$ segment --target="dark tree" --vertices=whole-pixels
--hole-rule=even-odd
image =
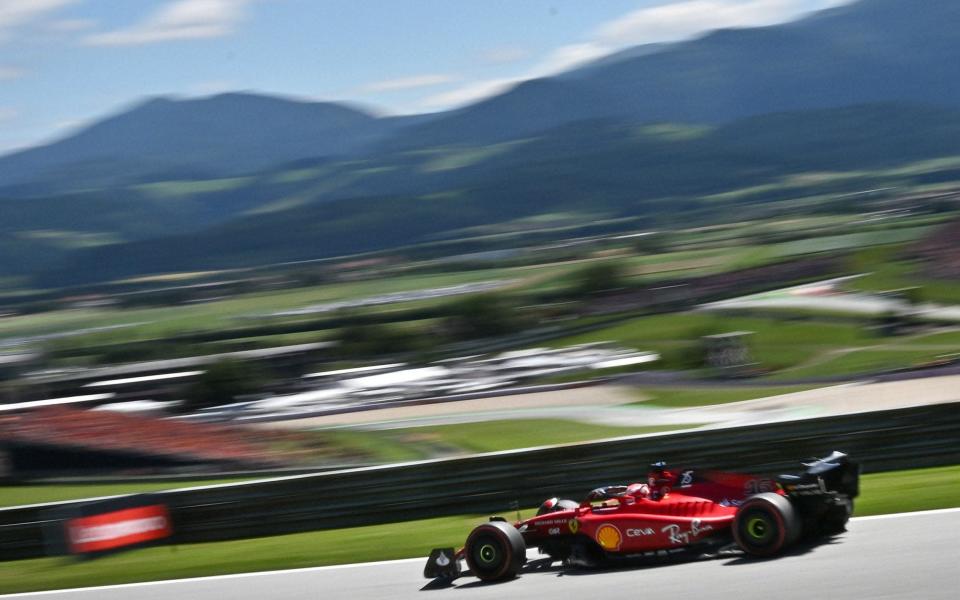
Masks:
[[[447,321],[448,328],[455,337],[469,339],[488,337],[518,332],[523,329],[524,323],[516,307],[504,297],[493,294],[484,294],[467,297],[454,303],[450,306],[451,314]]]
[[[370,357],[379,355],[412,352],[422,350],[426,342],[422,335],[394,326],[389,326],[382,324],[356,324],[343,327],[339,333],[339,351],[343,356],[352,357]]]
[[[609,261],[593,263],[581,269],[574,274],[575,281],[573,290],[579,295],[601,295],[624,287],[625,275],[623,267],[619,262]]]
[[[227,359],[210,365],[207,369],[187,391],[185,400],[187,408],[192,410],[231,403],[241,396],[254,393],[260,391],[269,379],[262,368],[252,363]]]

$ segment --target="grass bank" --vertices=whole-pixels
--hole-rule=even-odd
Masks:
[[[547,445],[581,442],[633,435],[656,433],[694,427],[698,425],[666,425],[633,427],[600,425],[562,419],[513,419],[469,423],[376,430],[348,429],[316,432],[321,436],[334,440],[337,444],[375,455],[379,461],[392,462],[507,450]]]
[[[630,404],[640,406],[654,406],[660,408],[683,408],[728,403],[782,395],[814,389],[820,386],[780,386],[773,387],[713,388],[709,387],[691,388],[644,388],[638,391],[637,395],[644,399]]]
[[[147,481],[134,481],[122,483],[96,484],[60,484],[16,485],[0,487],[0,507],[4,507],[81,499],[125,494],[153,492],[179,488],[209,485],[241,481],[250,478],[228,478],[201,481],[193,480],[153,482]]]
[[[549,345],[556,347],[588,342],[609,341],[628,347],[659,352],[662,359],[654,365],[658,368],[673,369],[697,368],[702,365],[702,336],[738,331],[752,332],[748,342],[752,357],[765,370],[774,371],[803,363],[828,351],[851,347],[861,347],[875,343],[874,334],[855,323],[842,323],[826,321],[786,321],[772,318],[731,316],[700,312],[688,312],[637,318],[584,334],[552,340]]]

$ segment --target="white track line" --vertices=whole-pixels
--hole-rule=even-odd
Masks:
[[[857,517],[850,518],[853,521],[861,521],[876,520],[914,516],[920,516],[942,514],[951,513],[960,511],[960,507],[955,508],[937,509],[932,510],[885,514]]]
[[[143,582],[76,588],[41,591],[4,595],[0,595],[0,598],[16,598],[75,592],[86,592],[91,591],[124,588],[132,588],[156,585],[163,585],[192,582],[233,579],[280,574],[291,574],[307,572],[316,572],[329,570],[344,569],[408,563],[422,563],[426,562],[426,557],[412,558],[358,563],[266,571],[259,571],[220,575]]]
[[[279,574],[289,574],[343,569],[358,568],[411,563],[423,563],[427,557],[425,557],[325,566],[241,573],[165,580],[111,585],[21,593],[17,594],[0,595],[0,598],[22,598],[56,594],[63,594],[75,592],[87,592],[99,590],[120,589],[205,581],[212,581],[274,575]],[[864,521],[919,516],[924,516],[960,512],[960,507],[952,508],[857,517],[850,519],[854,521]]]

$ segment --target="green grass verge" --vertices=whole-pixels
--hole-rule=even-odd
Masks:
[[[431,548],[462,545],[466,533],[474,526],[484,520],[484,516],[457,516],[399,523],[232,541],[143,549],[90,561],[76,561],[64,558],[35,559],[0,563],[0,593],[9,593],[223,574],[329,565],[426,556]]]
[[[560,419],[515,419],[444,425],[378,430],[366,430],[350,429],[318,431],[317,435],[330,440],[337,444],[370,454],[384,462],[398,462],[436,457],[507,450],[546,445],[571,443],[692,428],[697,425],[668,425],[637,427],[607,426]]]
[[[625,346],[659,352],[663,359],[654,365],[658,368],[688,368],[702,363],[702,336],[735,331],[754,331],[749,341],[752,356],[764,369],[777,370],[799,364],[832,349],[868,345],[874,335],[857,324],[807,320],[803,321],[785,321],[771,318],[730,316],[696,312],[690,312],[637,318],[589,333],[552,340],[549,345],[556,347],[589,342],[612,341]]]
[[[912,349],[882,348],[877,347],[843,354],[831,359],[775,374],[771,379],[801,379],[809,377],[822,377],[867,374],[896,369],[913,367],[936,360],[948,352],[941,349]]]
[[[898,344],[911,346],[914,345],[922,346],[926,345],[937,346],[952,346],[956,348],[943,348],[944,352],[949,352],[953,350],[960,351],[960,330],[946,330],[942,331],[937,331],[903,340],[898,341]]]
[[[855,515],[860,516],[960,507],[960,465],[954,466],[871,474],[861,477],[861,495],[856,500]]]
[[[0,336],[24,336],[108,326],[134,325],[128,328],[88,334],[74,340],[78,344],[120,343],[159,338],[182,332],[227,329],[237,326],[236,317],[255,315],[329,302],[376,296],[390,293],[443,287],[487,280],[514,280],[534,282],[542,276],[548,276],[574,268],[567,265],[545,265],[533,269],[498,268],[452,273],[401,275],[388,278],[330,284],[303,288],[246,294],[208,303],[154,308],[64,310],[6,318],[0,322]],[[443,302],[449,299],[440,299],[433,302]]]
[[[814,389],[819,386],[783,386],[779,387],[758,387],[725,389],[711,388],[643,388],[637,392],[645,399],[631,404],[642,406],[651,406],[673,408],[693,407],[742,401],[775,396]]]
[[[770,373],[769,380],[784,380],[861,374],[915,366],[935,360],[954,350],[950,346],[960,341],[960,332],[949,331],[911,338],[881,338],[860,323],[820,321],[815,319],[787,320],[757,316],[750,317],[694,312],[642,317],[584,334],[552,340],[549,345],[557,347],[586,342],[609,341],[630,347],[659,352],[663,360],[652,364],[655,368],[688,369],[698,367],[702,359],[702,336],[739,330],[755,332],[747,339],[753,360]]]
[[[0,487],[0,507],[4,507],[81,499],[135,493],[142,493],[189,487],[228,483],[246,480],[251,478],[228,478],[202,481],[192,480],[157,482],[140,482],[134,481],[123,483],[101,484],[56,484],[20,485]]]
[[[851,281],[848,285],[851,289],[869,292],[886,291],[914,287],[920,287],[920,297],[922,301],[949,304],[960,304],[960,283],[951,279],[935,279],[924,275],[924,266],[904,258],[907,253],[903,247],[892,246],[884,248],[869,248],[857,252],[851,260],[851,266],[854,270],[865,273],[865,276]]]
[[[843,250],[897,244],[918,239],[930,231],[930,227],[915,227],[909,228],[895,229],[849,233],[840,235],[815,237],[782,243],[776,245],[776,254],[783,257],[830,251]]]
[[[256,571],[328,565],[426,556],[432,547],[461,545],[471,527],[482,521],[485,517],[472,515],[429,519],[400,523],[233,541],[142,549],[91,561],[77,561],[61,558],[46,558],[0,563],[0,594]],[[866,475],[862,479],[862,495],[857,501],[856,514],[862,516],[876,514],[954,507],[960,505],[960,466]]]

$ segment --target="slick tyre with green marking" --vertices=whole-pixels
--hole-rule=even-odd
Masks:
[[[522,536],[516,528],[506,522],[493,521],[480,525],[472,530],[467,539],[464,553],[467,564],[474,575],[484,581],[499,581],[513,578],[519,573],[526,560],[526,546]]]
[[[802,524],[794,506],[786,497],[773,493],[764,493],[748,498],[738,509],[732,527],[734,539],[739,547],[748,554],[761,557],[768,557],[778,554],[798,539],[802,530]]]

